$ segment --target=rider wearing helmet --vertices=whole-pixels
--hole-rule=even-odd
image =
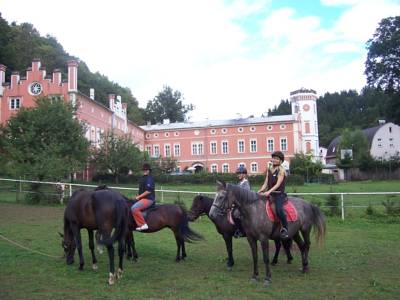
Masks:
[[[276,151],[271,154],[272,160],[272,165],[268,168],[266,176],[264,183],[258,192],[266,196],[266,197],[271,196],[271,197],[275,204],[276,209],[276,213],[281,222],[282,226],[281,230],[280,235],[282,239],[288,239],[288,225],[285,212],[283,206],[286,196],[285,192],[286,174],[285,169],[281,166],[284,161],[284,154],[280,151]]]
[[[236,171],[236,173],[238,176],[239,182],[239,186],[242,188],[249,190],[251,190],[249,182],[247,176],[247,169],[243,166],[239,166]]]
[[[236,170],[236,173],[238,177],[240,187],[247,190],[251,190],[249,180],[248,182],[247,174],[247,170],[244,166],[240,165]],[[233,209],[232,213],[232,217],[235,223],[236,227],[236,229],[234,233],[234,237],[237,238],[246,236],[242,227],[241,221],[241,217],[239,212],[237,209]]]
[[[147,230],[148,226],[145,221],[141,212],[152,205],[155,201],[155,183],[153,178],[151,175],[151,167],[149,163],[144,163],[142,167],[143,173],[144,175],[141,179],[139,183],[139,195],[134,198],[138,201],[131,207],[131,212],[134,219],[137,225],[136,231],[140,231]]]

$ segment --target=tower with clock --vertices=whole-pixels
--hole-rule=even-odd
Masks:
[[[315,90],[302,88],[301,89],[294,91],[290,93],[290,100],[292,109],[292,113],[296,116],[298,120],[299,132],[298,140],[301,144],[298,148],[304,153],[311,154],[315,159],[319,159],[319,142],[318,127],[317,104],[316,102],[317,98],[317,94]]]

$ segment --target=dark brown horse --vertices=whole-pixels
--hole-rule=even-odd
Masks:
[[[228,255],[227,266],[230,270],[234,264],[232,244],[232,238],[236,229],[235,225],[232,225],[228,220],[227,215],[219,215],[214,218],[209,219],[214,223],[217,230],[222,236],[225,242]],[[198,217],[202,215],[207,215],[209,218],[209,213],[213,203],[214,199],[208,197],[203,195],[198,195],[194,197],[190,211],[188,213],[189,221],[195,221]],[[291,263],[293,258],[290,252],[291,242],[293,240],[283,241],[279,240],[275,240],[275,246],[276,248],[274,257],[272,263],[275,266],[278,262],[278,258],[281,246],[283,244],[287,258],[287,263]]]
[[[186,255],[185,246],[185,242],[191,242],[203,239],[203,237],[189,228],[188,223],[188,218],[186,210],[182,205],[174,204],[159,204],[145,211],[145,219],[150,229],[141,232],[148,233],[156,232],[165,228],[170,228],[174,234],[177,246],[176,262],[178,262],[185,259]],[[134,242],[133,235],[128,234],[128,238],[127,242],[128,248],[128,257],[131,250],[133,253],[133,257],[137,256]],[[131,233],[137,226],[132,216],[129,217],[129,229]],[[135,201],[133,200],[126,200],[127,207],[131,207]]]
[[[280,234],[279,226],[268,218],[265,211],[266,203],[266,199],[257,193],[243,189],[235,185],[218,182],[218,189],[211,209],[209,215],[213,218],[225,213],[234,205],[238,207],[242,216],[242,225],[245,232],[252,251],[253,261],[253,270],[252,281],[256,281],[258,276],[257,241],[261,241],[261,245],[266,272],[266,276],[264,282],[264,286],[268,286],[271,281],[271,273],[269,265],[269,250],[268,243],[269,239],[278,239]],[[322,243],[325,236],[325,219],[323,214],[319,208],[299,198],[293,197],[289,197],[289,201],[293,204],[297,211],[299,220],[288,223],[288,234],[297,244],[301,252],[302,260],[302,272],[308,272],[308,254],[311,242],[310,237],[310,233],[313,226],[316,230],[316,241]],[[300,232],[303,238],[301,238]]]
[[[119,268],[116,277],[118,278],[122,277],[123,265],[124,245],[128,227],[128,221],[129,211],[126,205],[125,200],[120,194],[111,190],[101,190],[97,191],[79,190],[74,192],[64,212],[64,231],[62,245],[65,252],[67,264],[73,264],[75,249],[78,249],[80,261],[79,270],[83,270],[84,262],[80,230],[85,227],[88,231],[89,237],[89,247],[91,251],[93,264],[93,269],[97,269],[96,258],[94,252],[93,231],[97,229],[100,237],[99,242],[107,247],[110,269],[109,280],[109,284],[113,284],[115,278],[114,255],[114,250],[113,243],[118,240]]]

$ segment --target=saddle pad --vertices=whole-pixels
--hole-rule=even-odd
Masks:
[[[288,201],[285,201],[283,206],[286,216],[288,222],[292,222],[297,221],[298,217],[297,211],[293,204],[292,205],[291,201],[287,200]],[[266,212],[268,217],[272,222],[279,221],[279,220],[275,215],[271,207],[270,202],[271,201],[266,201]]]

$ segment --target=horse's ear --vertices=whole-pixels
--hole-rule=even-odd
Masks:
[[[217,190],[225,190],[226,188],[226,184],[225,182],[221,180],[218,180],[216,181],[217,185]]]
[[[61,235],[59,236],[63,238],[64,236],[62,233],[58,232],[58,234]]]

